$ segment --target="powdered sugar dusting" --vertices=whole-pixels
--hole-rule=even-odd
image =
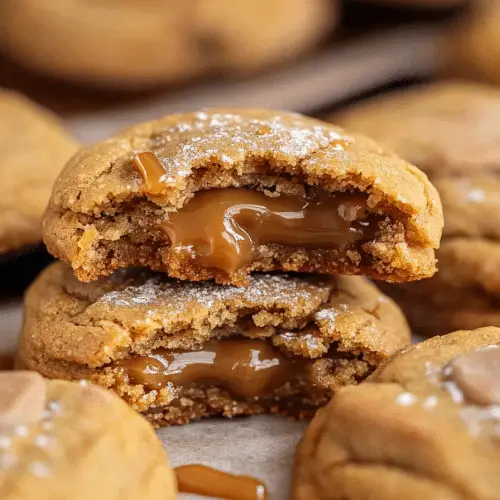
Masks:
[[[274,115],[261,112],[248,112],[244,114],[224,113],[208,110],[187,115],[183,121],[171,126],[152,138],[151,149],[161,161],[165,169],[165,177],[171,183],[182,182],[182,177],[189,175],[192,169],[207,163],[219,163],[223,168],[242,161],[247,157],[268,159],[272,156],[294,164],[320,149],[330,145],[338,153],[343,150],[343,145],[353,142],[352,138],[346,138],[332,126],[320,123],[293,113],[278,113]]]
[[[211,282],[190,282],[170,280],[157,276],[149,279],[141,285],[129,286],[123,290],[113,291],[105,294],[98,301],[120,307],[129,307],[162,305],[175,310],[184,310],[195,305],[210,309],[214,304],[234,300],[240,300],[248,304],[279,303],[292,306],[299,303],[306,304],[312,301],[317,303],[319,293],[326,298],[329,292],[329,286],[321,284],[315,284],[299,278],[281,275],[257,274],[252,276],[248,287],[219,286]]]

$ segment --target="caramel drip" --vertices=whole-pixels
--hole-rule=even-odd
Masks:
[[[266,500],[268,497],[266,487],[262,482],[255,478],[247,476],[238,476],[227,473],[199,464],[180,466],[175,469],[179,492],[208,496],[230,500]]]
[[[295,247],[318,248],[338,248],[359,240],[364,240],[372,237],[377,227],[367,219],[366,197],[361,194],[345,193],[317,195],[306,198],[288,195],[273,197],[267,196],[263,193],[243,188],[225,188],[197,192],[188,203],[177,212],[171,213],[163,227],[171,242],[171,251],[204,268],[217,268],[230,275],[250,263],[257,246],[267,244],[278,244]]]
[[[152,194],[160,194],[165,189],[165,185],[163,181],[166,172],[164,167],[156,155],[151,152],[144,152],[137,154],[134,158],[133,163],[137,171],[139,172],[143,179],[147,189]]]
[[[267,396],[275,389],[297,377],[300,366],[304,361],[295,357],[290,358],[264,340],[238,338],[234,339],[215,340],[205,343],[200,351],[173,351],[161,348],[146,356],[134,356],[114,363],[119,375],[124,376],[129,383],[143,385],[150,390],[162,388],[169,383],[183,387],[199,384],[213,383],[220,387],[226,388],[235,396],[250,399]]]

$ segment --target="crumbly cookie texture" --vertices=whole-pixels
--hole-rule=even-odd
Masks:
[[[71,498],[77,500],[86,500],[97,497],[114,500],[145,498],[174,500],[177,496],[175,478],[162,444],[149,424],[111,392],[90,384],[62,381],[48,381],[35,372],[22,371],[8,372],[0,372],[0,424],[1,428],[0,453],[0,497],[5,500],[52,500],[56,498]]]
[[[500,90],[480,84],[451,82],[426,85],[373,100],[333,117],[349,129],[369,134],[429,174],[441,198],[445,220],[442,244],[437,253],[439,271],[432,279],[409,285],[384,287],[384,291],[397,299],[403,307],[414,329],[424,335],[444,334],[462,328],[470,329],[492,325],[500,325],[498,306],[500,302],[500,268],[496,263],[500,255],[500,183],[499,179],[500,151],[500,134],[496,125],[500,115]]]
[[[52,114],[21,95],[10,91],[0,91],[0,167],[2,172],[0,214],[0,254],[17,250],[27,246],[37,244],[41,239],[41,219],[48,202],[54,181],[67,161],[76,150],[77,145],[64,130],[57,120]]]
[[[5,22],[2,31],[6,51],[19,62],[28,67],[44,73],[80,83],[127,90],[173,82],[212,72],[244,73],[258,70],[293,58],[309,49],[327,36],[336,23],[338,15],[338,0],[258,0],[237,3],[225,0],[201,0],[190,4],[173,0],[123,3],[118,9],[114,0],[102,0],[98,2],[54,0],[47,7],[36,0],[4,0],[0,6],[0,18]]]
[[[497,472],[500,461],[500,451],[498,441],[500,390],[498,374],[500,355],[500,328],[490,327],[469,331],[460,331],[405,348],[392,359],[383,364],[368,380],[358,386],[341,389],[326,407],[317,413],[297,450],[292,498],[296,500],[317,499],[380,500],[404,497],[410,500],[428,498],[439,500],[484,500],[500,497],[500,480]]]
[[[281,413],[299,417],[309,415],[341,386],[359,382],[384,360],[409,342],[409,330],[399,308],[362,277],[297,276],[261,274],[252,275],[248,288],[225,287],[209,282],[196,283],[170,280],[162,274],[130,270],[117,272],[111,277],[87,284],[78,282],[67,265],[56,263],[43,272],[27,293],[24,326],[18,356],[21,364],[50,378],[87,379],[112,389],[157,425],[186,422],[193,419],[213,415],[231,416],[264,412]],[[260,398],[238,398],[222,383],[211,381],[184,385],[172,383],[156,389],[123,376],[119,363],[142,356],[153,356],[161,347],[172,353],[202,350],[207,342],[234,338],[235,346],[239,339],[259,339],[279,357],[297,363],[298,375],[263,393]]]
[[[249,272],[277,270],[326,273],[363,274],[390,281],[406,281],[431,276],[435,270],[434,250],[439,244],[443,221],[439,197],[423,173],[364,137],[347,135],[341,129],[301,115],[265,110],[226,110],[222,109],[172,116],[136,126],[108,140],[82,150],[68,164],[55,184],[51,202],[44,221],[44,239],[51,253],[72,265],[76,275],[82,281],[93,280],[122,267],[145,266],[181,279],[200,280],[215,278],[217,282],[245,285]],[[273,197],[283,194],[304,196],[311,190],[329,193],[350,192],[365,196],[368,215],[374,218],[375,235],[366,241],[320,249],[273,244],[259,245],[254,250],[252,262],[230,275],[208,268],[198,268],[190,261],[182,260],[178,252],[170,251],[170,241],[163,228],[170,214],[178,211],[199,191],[228,187],[250,188]],[[151,192],[136,169],[134,159],[140,152],[153,152],[160,161],[164,171],[161,194]]]

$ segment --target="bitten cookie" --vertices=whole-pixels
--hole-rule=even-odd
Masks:
[[[341,386],[357,383],[368,375],[384,360],[409,342],[409,332],[405,319],[396,305],[362,277],[271,274],[253,274],[247,288],[225,287],[209,282],[192,282],[169,280],[165,275],[136,270],[118,271],[111,277],[90,283],[80,283],[65,264],[57,263],[45,270],[26,294],[25,319],[19,353],[21,364],[50,378],[87,379],[112,389],[156,425],[177,424],[212,415],[234,416],[244,414],[281,413],[297,417],[309,416]]]
[[[173,82],[212,72],[245,73],[283,62],[305,52],[326,36],[337,23],[338,0],[256,0],[240,2],[229,0],[200,0],[193,2],[174,0],[151,0],[139,2],[117,2],[113,0],[90,2],[83,0],[53,0],[49,2],[34,0],[1,0],[0,15],[4,21],[3,36],[7,53],[25,66],[47,74],[80,83],[119,89],[133,89]]]
[[[146,498],[153,500],[173,500],[177,497],[175,478],[162,445],[149,424],[109,391],[86,383],[46,380],[35,372],[17,371],[13,372],[0,372],[0,497],[4,500],[52,500],[57,499],[92,500],[98,498],[109,500],[120,500]]]
[[[500,498],[500,478],[498,471],[500,464],[499,432],[500,420],[500,328],[489,327],[471,331],[460,331],[408,347],[382,366],[364,383],[358,386],[341,389],[324,409],[320,410],[310,425],[296,455],[292,500],[351,500],[391,500],[395,498],[445,500],[486,500]]]
[[[427,85],[377,98],[334,117],[349,129],[371,134],[382,143],[427,172],[440,194],[445,218],[442,244],[437,254],[439,271],[433,278],[409,285],[385,287],[385,291],[395,297],[401,303],[414,329],[425,335],[442,334],[462,328],[474,328],[500,324],[499,306],[500,302],[500,182],[500,132],[497,124],[500,119],[500,90],[482,85],[450,82]]]
[[[5,253],[38,243],[41,239],[41,219],[48,202],[54,181],[66,162],[77,149],[77,145],[63,129],[54,116],[48,111],[33,103],[23,96],[13,92],[0,90],[0,170],[1,174],[0,193],[0,253]]]
[[[347,135],[341,128],[295,114],[263,110],[208,110],[189,114],[168,116],[159,120],[138,125],[108,140],[84,149],[70,161],[56,183],[44,224],[44,240],[53,255],[71,264],[77,277],[83,281],[94,280],[119,268],[143,266],[186,280],[205,280],[214,278],[218,283],[244,285],[250,272],[279,270],[324,273],[362,274],[389,281],[408,281],[430,276],[435,272],[434,249],[438,246],[443,222],[440,201],[434,188],[422,172],[362,136]]]

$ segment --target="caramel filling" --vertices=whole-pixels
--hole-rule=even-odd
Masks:
[[[163,192],[166,186],[164,182],[165,170],[158,158],[153,152],[143,152],[136,155],[133,162],[134,166],[143,179],[147,189],[152,194],[159,194]]]
[[[236,339],[215,340],[205,343],[200,351],[173,351],[160,348],[145,356],[136,356],[115,362],[119,375],[125,377],[126,383],[144,385],[148,390],[160,389],[169,383],[182,387],[190,387],[194,385],[213,384],[227,389],[236,397],[252,399],[268,395],[274,390],[297,377],[300,366],[305,360],[288,357],[264,340],[236,338]]]
[[[231,275],[251,262],[257,246],[267,244],[277,244],[295,247],[318,248],[339,248],[354,242],[370,239],[375,235],[377,218],[368,217],[365,195],[358,193],[325,193],[302,197],[282,194],[276,197],[267,196],[263,193],[245,188],[224,188],[198,192],[179,212],[171,213],[162,227],[170,239],[172,251],[202,268],[214,268]],[[134,166],[142,177],[149,193],[159,195],[165,190],[165,168],[153,152],[143,152],[134,156]]]
[[[204,268],[216,268],[230,275],[251,262],[256,248],[264,244],[278,244],[296,247],[319,248],[336,248],[373,237],[376,224],[367,219],[366,197],[360,194],[347,193],[316,195],[305,198],[297,196],[285,195],[270,197],[263,193],[244,188],[225,188],[197,192],[188,203],[177,212],[170,214],[163,227],[171,242],[172,250]]]
[[[232,500],[265,500],[268,498],[265,485],[260,481],[252,477],[246,476],[238,476],[230,474],[199,464],[180,466],[175,469],[179,492],[184,493],[188,493]]]

